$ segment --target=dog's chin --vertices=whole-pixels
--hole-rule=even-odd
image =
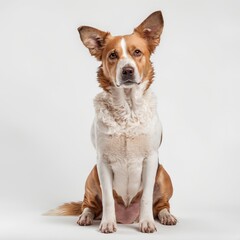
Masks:
[[[135,86],[140,84],[140,81],[139,83],[133,80],[128,80],[130,81],[124,81],[123,83],[123,81],[118,85],[117,86],[117,87],[122,88],[131,88]]]

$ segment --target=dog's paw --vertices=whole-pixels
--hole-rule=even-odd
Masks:
[[[92,212],[88,211],[84,212],[80,215],[80,216],[77,222],[77,224],[79,224],[81,226],[87,226],[92,225],[94,216]]]
[[[161,210],[158,215],[159,220],[161,224],[166,225],[176,225],[177,221],[176,217],[175,217],[169,213],[169,212],[166,208],[162,210]]]
[[[104,221],[102,220],[100,224],[99,231],[101,231],[103,233],[111,233],[116,232],[117,228],[116,222],[112,221]]]
[[[139,226],[140,231],[144,233],[152,233],[158,230],[156,229],[154,221],[152,220],[148,221],[150,220],[142,220],[144,221],[140,221]]]

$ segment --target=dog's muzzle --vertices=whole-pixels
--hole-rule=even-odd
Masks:
[[[121,84],[127,85],[136,84],[134,70],[134,68],[130,66],[126,66],[122,68],[121,77]]]

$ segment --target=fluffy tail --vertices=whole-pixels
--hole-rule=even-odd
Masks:
[[[71,203],[66,203],[62,205],[55,209],[49,211],[42,215],[51,216],[76,216],[81,214],[82,212],[82,202],[69,202]]]

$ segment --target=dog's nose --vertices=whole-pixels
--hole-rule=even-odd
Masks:
[[[122,70],[122,80],[124,81],[133,80],[134,78],[134,68],[130,66],[125,66],[127,67],[123,67]]]

